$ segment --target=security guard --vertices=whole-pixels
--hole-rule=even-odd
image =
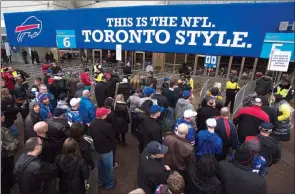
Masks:
[[[235,100],[235,97],[240,88],[237,82],[238,80],[239,79],[236,77],[231,78],[226,84],[226,100],[224,106],[228,106],[230,102],[230,112],[233,113],[234,104]]]
[[[283,79],[282,83],[274,89],[275,94],[280,94],[283,98],[285,100],[288,102],[294,97],[295,90],[292,87],[289,80],[287,79]]]
[[[98,66],[94,66],[95,74],[97,77],[95,80],[96,82],[100,82],[102,80],[103,74],[101,65],[96,65]]]

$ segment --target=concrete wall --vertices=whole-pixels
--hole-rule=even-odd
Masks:
[[[130,6],[134,6],[151,5],[160,5],[165,3],[165,1],[104,1],[96,3],[94,2],[96,1],[85,1],[87,2],[79,1],[75,1],[75,5],[78,9],[78,7],[89,8],[93,8],[110,7],[117,7]]]

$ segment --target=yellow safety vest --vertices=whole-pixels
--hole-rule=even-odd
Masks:
[[[102,80],[103,74],[104,73],[100,73],[95,80],[98,82]]]
[[[240,88],[237,82],[235,82],[227,81],[226,85],[226,89],[239,89]]]
[[[193,91],[194,87],[194,82],[192,78],[191,78],[189,82],[189,84]]]
[[[288,89],[281,89],[280,85],[279,87],[278,85],[276,94],[279,94],[284,98],[287,96],[291,87]]]
[[[18,76],[17,72],[15,71],[11,73],[13,74],[12,75],[14,78]]]

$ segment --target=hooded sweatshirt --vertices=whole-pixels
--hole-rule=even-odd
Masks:
[[[215,133],[212,133],[207,130],[202,130],[200,131],[199,132],[196,141],[197,148],[196,153],[196,157],[197,159],[201,158],[202,155],[207,154],[218,155],[222,153],[222,141],[220,137]]]
[[[37,122],[41,121],[41,117],[40,114],[35,112],[34,110],[34,106],[39,103],[36,102],[34,101],[29,104],[29,113],[25,120],[24,136],[25,140],[25,141],[31,137],[36,137],[37,135],[35,131],[34,133],[33,127]]]
[[[270,92],[271,92],[272,88],[272,82],[271,78],[267,76],[264,76],[262,77],[256,81],[256,85],[255,92],[258,94],[263,96]]]
[[[78,84],[77,82],[77,87],[76,98],[81,98],[84,90],[85,85],[81,82],[79,82]]]

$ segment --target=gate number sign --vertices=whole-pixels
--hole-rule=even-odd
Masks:
[[[216,68],[217,60],[217,56],[213,56],[207,55],[205,57],[205,61],[204,66],[207,68]]]
[[[56,30],[56,37],[57,47],[60,48],[76,48],[76,39],[75,30]]]

